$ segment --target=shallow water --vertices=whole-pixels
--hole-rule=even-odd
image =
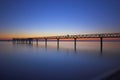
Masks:
[[[39,42],[38,46],[34,41],[33,45],[25,44],[14,44],[11,42],[0,42],[0,80],[91,80],[101,75],[114,69],[116,69],[120,67],[120,42],[104,42],[103,45],[103,51],[101,54],[100,47],[100,42],[91,42],[87,41],[77,42],[77,48],[75,52],[74,48],[74,44],[72,41],[66,42],[68,41],[60,41],[59,45],[60,43],[59,49],[57,49],[57,45],[55,41],[49,41],[47,45],[47,48],[45,48],[44,42]]]

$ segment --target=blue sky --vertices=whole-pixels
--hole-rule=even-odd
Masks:
[[[6,35],[18,36],[22,36],[21,34],[38,36],[51,35],[75,34],[88,33],[92,33],[111,32],[120,32],[120,1],[118,0],[0,0],[0,29],[1,27],[0,31],[1,35],[8,34]]]

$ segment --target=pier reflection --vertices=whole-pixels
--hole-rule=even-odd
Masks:
[[[102,47],[100,46],[99,48],[99,44],[100,42],[100,45],[102,44],[101,43],[101,42],[98,41],[98,42],[84,42],[86,41],[83,42],[79,41],[75,38],[74,40],[70,41],[63,41],[59,39],[55,40],[51,40],[45,39],[41,41],[42,40],[37,40],[32,42],[31,44],[27,43],[28,44],[24,43],[15,43],[13,41],[14,46],[16,44],[18,45],[23,44],[27,46],[31,46],[35,47],[36,45],[37,48],[41,48],[47,50],[49,49],[50,51],[50,49],[60,51],[69,51],[75,53],[88,52],[89,53],[90,52],[94,52],[92,53],[96,52],[101,54],[98,55],[102,56],[103,55],[103,51],[101,50],[104,50],[100,48]]]

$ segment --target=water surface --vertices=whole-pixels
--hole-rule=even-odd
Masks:
[[[103,45],[103,51],[101,54],[100,47],[100,42],[96,41],[97,42],[92,42],[86,41],[88,42],[83,41],[81,42],[77,42],[77,48],[75,52],[74,48],[74,44],[71,40],[70,42],[62,41],[60,43],[59,49],[57,49],[57,43],[54,41],[49,41],[46,49],[45,47],[45,43],[43,42],[39,42],[39,44],[37,46],[35,42],[31,45],[27,44],[14,44],[11,42],[0,42],[0,80],[91,80],[108,72],[114,69],[116,69],[120,67],[120,42],[104,42]]]

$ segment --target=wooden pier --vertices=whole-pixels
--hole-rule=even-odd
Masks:
[[[100,50],[102,54],[103,46],[103,38],[120,38],[120,33],[102,33],[100,34],[87,34],[73,35],[57,36],[51,36],[45,37],[41,37],[27,38],[13,38],[13,43],[19,43],[32,44],[34,40],[35,42],[36,40],[36,45],[38,45],[38,41],[41,40],[45,39],[44,40],[45,42],[45,46],[47,49],[47,45],[48,39],[56,39],[57,43],[57,49],[59,49],[59,43],[60,39],[74,39],[74,49],[76,52],[76,46],[77,42],[76,44],[77,40],[77,39],[84,38],[99,38],[100,40]]]

